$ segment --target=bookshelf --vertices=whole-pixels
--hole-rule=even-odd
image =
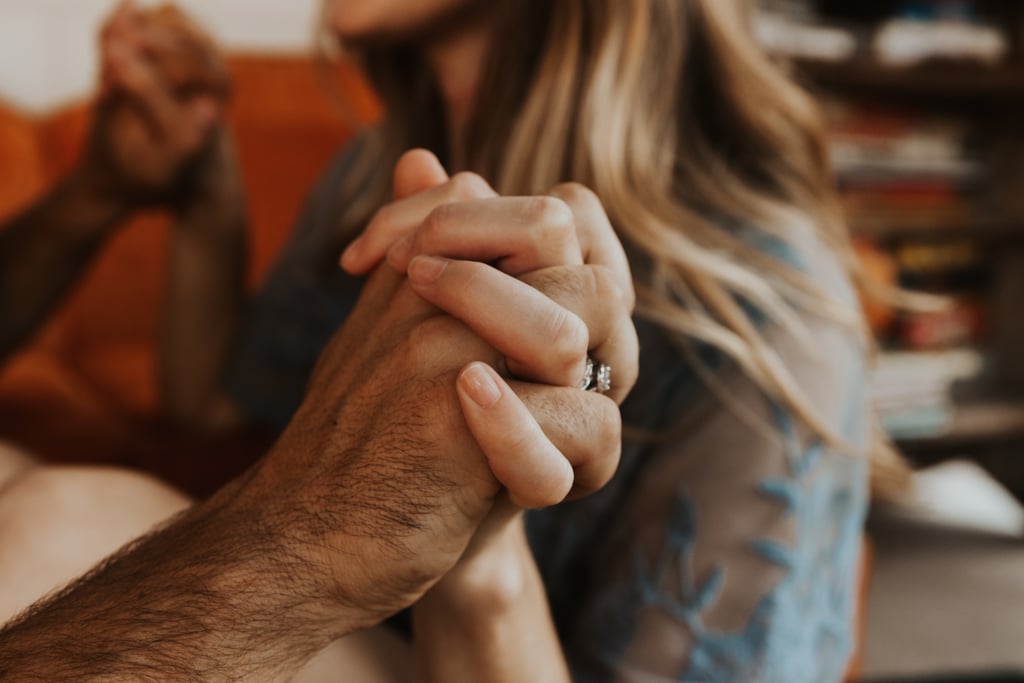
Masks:
[[[956,407],[953,418],[947,428],[935,435],[899,440],[905,452],[923,459],[934,459],[943,455],[959,455],[966,451],[986,450],[1006,444],[1024,443],[1024,400],[988,400],[964,401]]]
[[[824,36],[831,41],[827,57],[803,54],[800,47],[780,58],[793,75],[822,101],[831,127],[833,158],[851,232],[858,241],[892,260],[898,283],[948,295],[970,307],[975,326],[957,342],[983,358],[983,369],[973,378],[949,384],[932,425],[897,439],[907,454],[924,465],[951,456],[976,456],[980,461],[994,453],[1019,463],[1016,492],[1024,499],[1024,4],[1016,0],[977,0],[970,2],[871,0],[855,3],[834,0],[762,0],[762,10],[791,18],[796,30],[775,44],[821,47]],[[917,32],[941,25],[943,32],[963,26],[975,38],[1001,37],[999,58],[977,59],[945,54],[900,62],[884,49],[882,37],[900,39],[900,29],[926,53],[929,48]],[[899,318],[882,332],[884,349],[929,353]],[[914,272],[906,263],[927,263],[930,250],[937,254],[933,265]],[[943,15],[952,6],[964,16]],[[897,398],[904,389],[893,382]],[[932,364],[941,368],[941,354]]]
[[[1001,247],[1024,248],[1024,219],[1000,218],[993,219],[985,218],[974,221],[951,221],[935,222],[926,226],[889,221],[882,218],[874,221],[867,219],[860,222],[854,227],[856,236],[873,240],[885,244],[913,242],[922,243],[939,243],[963,240],[971,240],[997,248]]]
[[[796,72],[812,85],[891,97],[940,99],[979,98],[995,102],[1024,101],[1024,64],[1010,63],[992,66],[968,65],[952,62],[936,62],[908,68],[892,67],[871,59],[860,58],[838,62],[804,58],[794,61]],[[978,104],[976,99],[968,105]]]

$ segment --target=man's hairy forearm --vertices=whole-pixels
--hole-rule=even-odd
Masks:
[[[86,175],[78,174],[66,179],[49,194],[33,206],[0,227],[0,358],[8,354],[33,333],[52,311],[92,259],[111,231],[125,216],[125,208],[117,202],[104,200]]]
[[[185,512],[167,527],[126,548],[78,582],[35,607],[0,632],[0,681],[107,681],[278,680],[289,676],[332,640],[356,628],[325,601],[325,587],[318,582],[307,556],[279,540],[287,537],[254,506],[237,504],[230,494]]]

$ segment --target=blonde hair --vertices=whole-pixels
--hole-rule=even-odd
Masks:
[[[784,405],[814,435],[835,446],[845,447],[819,416],[740,301],[744,300],[776,323],[796,326],[798,310],[836,320],[869,339],[861,311],[826,294],[793,266],[762,251],[723,227],[723,222],[762,231],[784,242],[795,219],[811,225],[856,281],[861,275],[837,203],[817,105],[760,52],[749,34],[744,2],[733,0],[505,0],[498,9],[501,29],[466,142],[466,168],[482,174],[503,194],[543,194],[558,183],[574,180],[596,192],[626,247],[646,265],[637,275],[638,313],[658,323],[691,358],[694,339],[709,344],[730,359],[767,394]],[[344,231],[353,235],[390,196],[390,169],[403,151],[421,145],[443,156],[448,147],[439,92],[425,65],[409,47],[366,47],[355,54],[379,93],[387,111],[385,121],[369,135],[346,193],[350,201]],[[905,469],[877,429],[872,449],[875,483],[890,491],[904,479]]]

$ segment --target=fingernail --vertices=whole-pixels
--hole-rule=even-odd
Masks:
[[[363,241],[361,237],[353,241],[345,250],[342,255],[340,263],[343,269],[348,270],[355,266],[361,254]]]
[[[483,408],[489,408],[498,402],[501,397],[501,391],[486,366],[480,363],[474,363],[464,370],[460,378],[461,386],[475,403]]]
[[[408,277],[414,284],[427,285],[434,283],[442,274],[449,264],[447,260],[431,256],[424,256],[420,255],[413,259],[408,268]]]

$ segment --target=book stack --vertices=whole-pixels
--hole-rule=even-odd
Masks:
[[[884,427],[894,439],[907,439],[938,436],[946,431],[954,418],[954,389],[959,383],[971,380],[979,376],[983,368],[982,356],[977,350],[957,349],[942,351],[920,352],[885,352],[880,355],[872,376],[872,394],[874,403]]]
[[[754,33],[758,44],[770,54],[779,57],[806,59],[830,62],[838,62],[852,58],[858,50],[858,38],[844,26],[830,24],[822,20],[813,4],[806,0],[760,0],[754,16]]]
[[[826,107],[830,128],[830,150],[842,198],[849,219],[860,231],[933,228],[937,225],[959,225],[967,222],[974,213],[973,206],[978,191],[984,180],[983,173],[984,166],[971,152],[969,143],[970,131],[966,123],[955,118],[937,116],[922,112],[888,109],[857,102],[831,100]]]
[[[932,293],[944,297],[948,304],[945,308],[929,311],[904,311],[897,317],[895,326],[890,331],[889,343],[904,349],[924,350],[941,349],[960,346],[985,346],[989,340],[991,323],[990,298],[993,277],[988,254],[978,243],[969,239],[935,243],[907,243],[898,247],[895,252],[900,284],[907,290]]]
[[[995,65],[1005,60],[1011,51],[1012,38],[996,17],[989,16],[985,3],[966,0],[926,0],[880,3],[853,3],[845,0],[758,0],[754,26],[757,39],[764,49],[775,56],[827,62],[838,62],[854,59],[900,68],[911,67],[933,61]]]
[[[972,62],[992,65],[1003,61],[1010,51],[1010,38],[1003,28],[979,16],[980,4],[963,0],[946,2],[904,2],[896,15],[878,27],[872,42],[873,53],[880,62],[896,67],[912,66],[934,60],[945,60],[963,63]]]

